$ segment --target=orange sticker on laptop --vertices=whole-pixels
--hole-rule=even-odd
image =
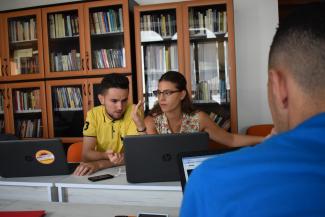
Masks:
[[[54,154],[51,152],[47,150],[39,150],[40,151],[36,152],[36,155],[35,156],[37,161],[42,164],[50,164],[54,162],[55,158]]]

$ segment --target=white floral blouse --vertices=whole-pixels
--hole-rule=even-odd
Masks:
[[[192,115],[183,113],[182,122],[180,130],[181,131],[177,133],[182,133],[199,132],[200,127],[199,122],[199,118],[198,113],[190,114]],[[156,129],[159,134],[169,134],[173,132],[170,129],[167,118],[163,112],[162,114],[155,116],[154,119]]]

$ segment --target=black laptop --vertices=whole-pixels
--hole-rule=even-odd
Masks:
[[[192,171],[196,168],[204,161],[210,158],[212,158],[231,151],[237,150],[237,147],[236,149],[218,150],[197,151],[179,153],[178,156],[178,164],[180,179],[182,187],[183,192],[185,191],[185,187],[188,180]]]
[[[66,155],[62,144],[59,139],[40,139],[34,140],[20,140],[0,141],[0,175],[7,178],[12,177],[46,176],[57,175],[64,175],[71,174],[74,170],[78,164],[76,163],[71,164],[66,162]]]
[[[127,181],[131,183],[157,182],[172,181],[180,181],[178,166],[177,165],[177,155],[182,152],[204,150],[208,150],[209,137],[207,133],[201,132],[196,133],[166,134],[125,136],[124,141],[125,161]]]

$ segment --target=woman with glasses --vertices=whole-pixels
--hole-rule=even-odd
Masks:
[[[256,144],[262,141],[262,137],[233,134],[228,132],[221,128],[205,113],[194,108],[187,90],[186,87],[187,82],[185,78],[180,72],[170,71],[162,75],[159,81],[157,90],[153,92],[158,97],[158,102],[149,113],[149,115],[143,120],[136,112],[142,104],[141,100],[134,108],[133,118],[136,123],[138,123],[137,126],[144,126],[137,131],[140,132],[150,134],[183,133],[204,131],[208,133],[210,138],[216,142],[231,147],[238,147]]]

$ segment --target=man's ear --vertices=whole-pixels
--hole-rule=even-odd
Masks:
[[[288,83],[286,78],[283,73],[283,72],[276,70],[270,70],[269,73],[269,77],[271,84],[271,91],[273,95],[274,99],[274,103],[276,103],[279,108],[283,109],[287,109],[288,105]]]
[[[97,95],[99,100],[102,106],[103,104],[104,106],[104,96],[101,94],[99,94]]]

